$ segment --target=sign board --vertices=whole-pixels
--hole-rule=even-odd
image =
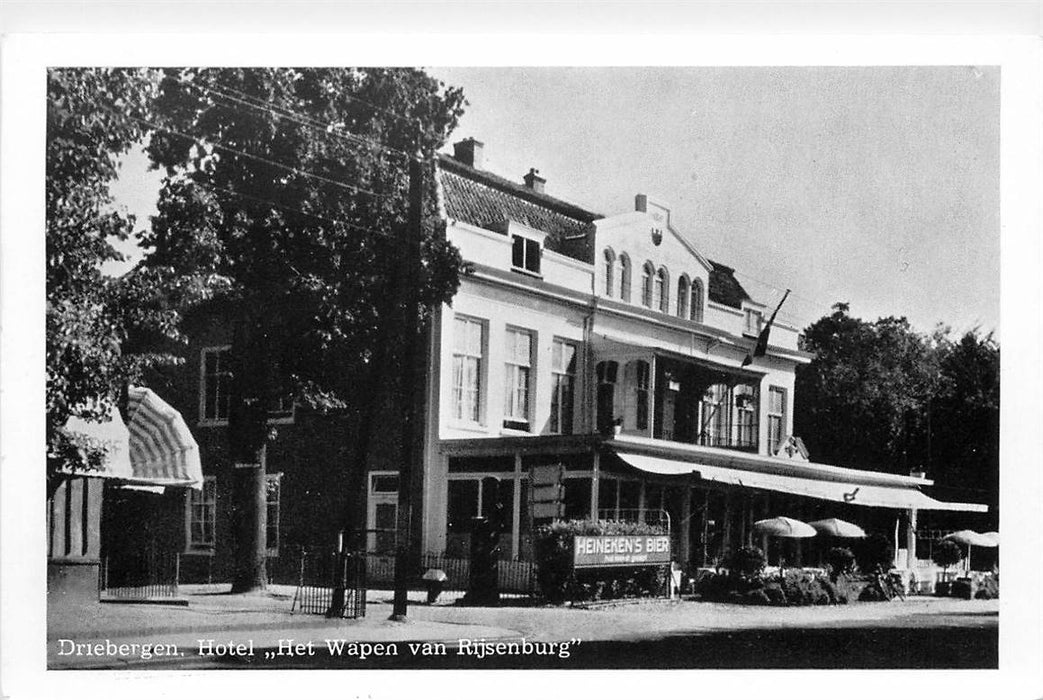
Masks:
[[[558,501],[562,500],[564,496],[564,486],[560,484],[555,485],[533,486],[531,500],[535,503]]]
[[[559,501],[550,501],[552,502],[533,503],[532,506],[533,511],[532,516],[535,519],[550,519],[563,517],[564,513],[564,504]]]
[[[616,535],[612,536],[575,536],[573,544],[573,564],[575,568],[613,567],[614,566],[651,566],[668,564],[671,560],[670,539],[669,535]]]
[[[545,465],[535,466],[531,468],[531,482],[534,487],[541,486],[557,485],[562,481],[564,474],[564,465],[556,464],[554,465]]]

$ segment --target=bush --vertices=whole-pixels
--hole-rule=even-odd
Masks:
[[[662,528],[648,524],[610,521],[574,520],[570,521],[557,521],[548,526],[539,527],[535,534],[535,553],[537,565],[537,581],[543,595],[551,603],[560,603],[566,600],[596,600],[655,595],[660,595],[665,590],[666,576],[663,566],[610,568],[573,571],[573,537],[587,535],[654,535],[665,534]]]
[[[827,551],[826,559],[826,563],[830,570],[830,578],[835,581],[839,576],[850,574],[854,572],[856,560],[853,552],[849,548],[843,547],[834,547]]]
[[[868,573],[890,570],[893,564],[894,548],[890,541],[885,537],[879,534],[874,534],[860,541],[855,550],[856,563],[861,571]]]
[[[790,571],[783,580],[774,579],[767,581],[759,577],[747,577],[738,573],[714,574],[701,578],[695,590],[703,600],[744,604],[791,605],[821,605],[847,602],[847,596],[837,590],[836,586],[827,579],[797,571]]]
[[[950,592],[950,596],[968,600],[972,599],[977,590],[972,579],[962,578],[951,583]]]
[[[731,572],[745,578],[755,578],[761,575],[766,565],[766,558],[764,553],[760,548],[753,546],[740,548],[730,555],[727,565]]]
[[[999,584],[998,577],[993,576],[989,576],[980,581],[978,589],[975,595],[975,599],[995,599],[999,597]]]
[[[962,559],[963,555],[959,545],[952,541],[943,539],[936,543],[933,548],[931,557],[933,562],[945,570],[956,564]]]

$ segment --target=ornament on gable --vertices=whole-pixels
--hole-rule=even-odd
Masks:
[[[654,246],[658,246],[661,244],[663,236],[663,230],[660,228],[652,226],[651,231],[651,235]]]
[[[790,435],[781,443],[774,456],[799,461],[809,462],[809,453],[801,438]]]

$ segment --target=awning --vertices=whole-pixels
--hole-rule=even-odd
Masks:
[[[903,509],[987,512],[987,506],[978,504],[942,502],[927,496],[914,487],[909,488],[861,484],[851,481],[822,480],[744,470],[640,454],[617,452],[618,456],[626,463],[642,471],[655,474],[676,476],[692,474],[703,480],[735,486],[754,488],[807,497],[864,506]]]
[[[130,387],[128,393],[127,424],[118,411],[111,411],[108,421],[100,423],[71,418],[64,427],[67,431],[83,435],[106,452],[102,469],[84,474],[95,477],[117,479],[126,484],[155,487],[176,486],[202,489],[203,479],[198,446],[181,414],[147,388]]]

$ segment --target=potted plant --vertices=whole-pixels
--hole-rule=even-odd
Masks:
[[[937,565],[943,567],[943,577],[947,579],[947,572],[949,567],[959,562],[962,557],[962,553],[958,545],[950,540],[942,540],[936,544],[933,549],[931,557],[933,562]],[[939,596],[948,596],[952,584],[947,580],[944,581],[937,582],[935,588],[935,594]]]

